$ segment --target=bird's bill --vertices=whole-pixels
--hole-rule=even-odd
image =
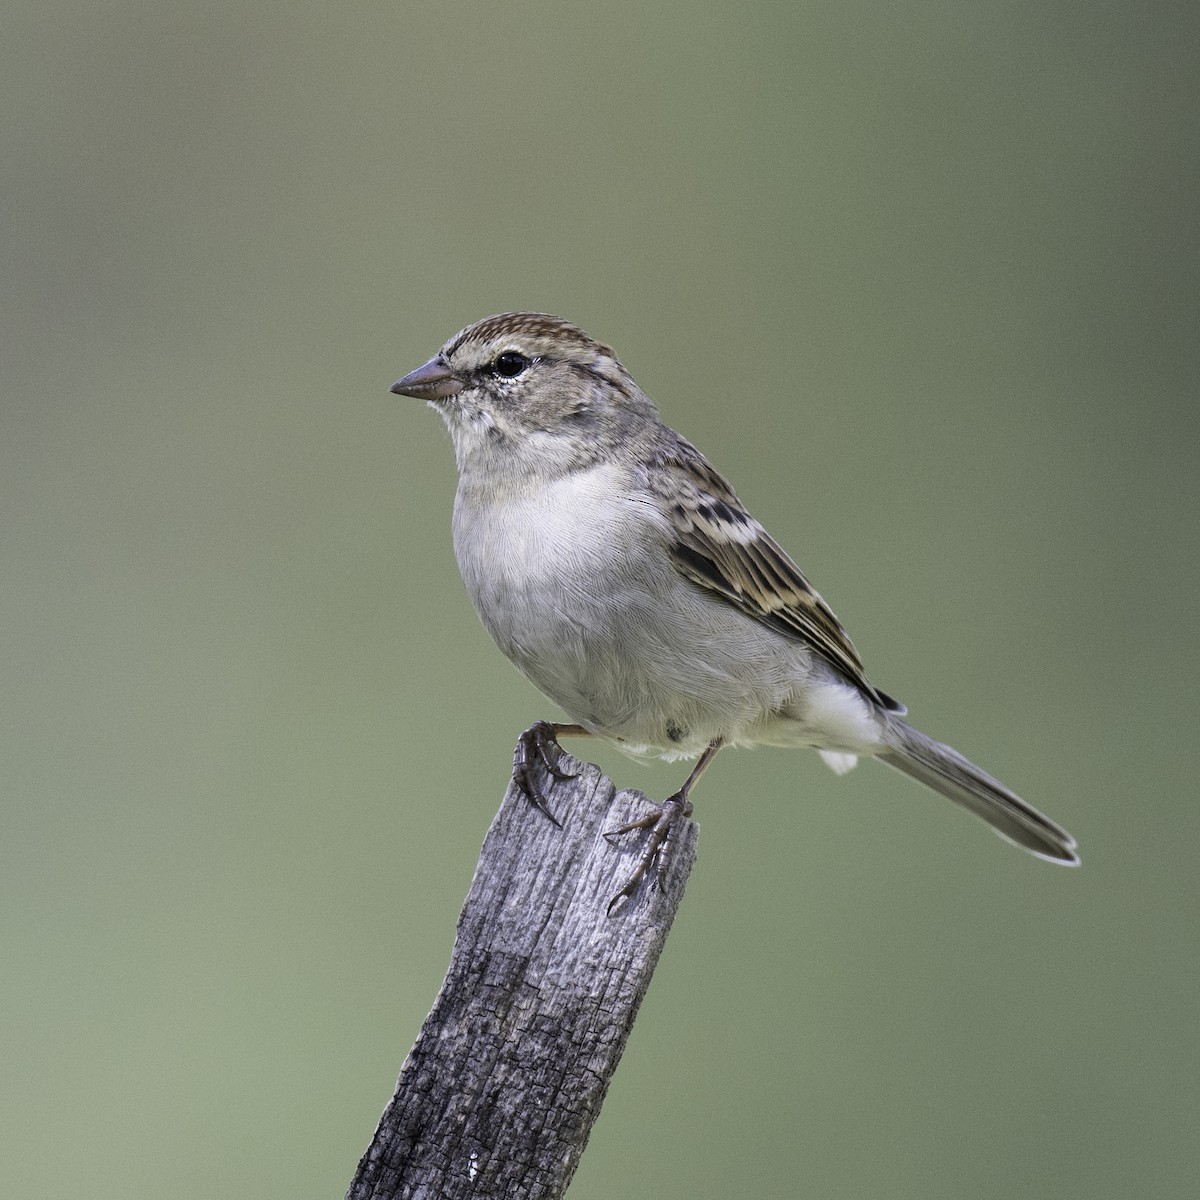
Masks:
[[[409,373],[393,384],[389,390],[393,393],[425,400],[438,400],[451,398],[463,390],[465,384],[452,370],[444,357],[439,354],[419,368]]]

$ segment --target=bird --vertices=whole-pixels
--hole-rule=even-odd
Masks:
[[[673,830],[692,813],[692,788],[721,748],[759,745],[812,748],[840,775],[864,758],[876,758],[974,813],[1007,840],[1052,863],[1078,865],[1077,842],[1067,831],[953,748],[934,740],[905,721],[906,707],[868,680],[860,655],[836,616],[790,556],[743,504],[731,485],[693,444],[667,425],[611,347],[560,317],[538,312],[506,312],[481,319],[452,336],[430,360],[393,383],[390,392],[423,400],[441,416],[450,436],[459,475],[452,516],[453,548],[469,598],[497,646],[534,685],[568,715],[569,722],[537,720],[520,735],[514,755],[514,780],[530,801],[556,823],[538,780],[539,770],[560,778],[570,774],[558,738],[595,735],[632,754],[695,762],[679,790],[638,819],[607,833],[611,838],[648,831],[635,871],[609,904],[609,913],[632,897],[648,872],[664,881]]]

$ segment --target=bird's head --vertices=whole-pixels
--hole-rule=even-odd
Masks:
[[[539,313],[505,313],[483,319],[452,337],[431,360],[397,381],[390,391],[424,400],[442,415],[453,440],[460,473],[481,465],[507,473],[532,468],[551,474],[579,468],[657,412],[609,347],[561,318]]]

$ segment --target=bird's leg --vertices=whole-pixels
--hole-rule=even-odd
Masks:
[[[514,752],[513,778],[528,800],[555,825],[562,827],[549,808],[541,787],[535,778],[534,765],[538,761],[546,772],[555,779],[572,778],[576,772],[564,769],[562,764],[563,752],[556,739],[561,736],[590,736],[590,731],[580,725],[537,721],[520,735]]]
[[[647,843],[635,869],[625,884],[610,900],[606,911],[610,916],[622,901],[632,896],[649,870],[655,870],[660,887],[664,886],[669,862],[672,835],[680,820],[691,816],[693,809],[689,796],[691,790],[724,743],[718,738],[706,747],[680,790],[652,809],[644,817],[604,833],[605,838],[615,845],[614,838],[636,830],[650,829]]]

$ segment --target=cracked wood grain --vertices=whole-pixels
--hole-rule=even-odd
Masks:
[[[618,792],[597,767],[568,760],[580,774],[546,782],[548,803],[563,827],[555,828],[511,784],[488,833],[458,925],[450,966],[434,1004],[401,1070],[395,1091],[347,1194],[347,1200],[449,1200],[490,1197],[518,1200],[560,1197],[571,1182],[671,926],[695,857],[698,828],[688,820],[678,829],[664,890],[645,882],[630,902],[607,918],[605,907],[635,866],[643,839],[631,834],[613,848],[602,833],[645,812],[649,803],[639,792]]]

